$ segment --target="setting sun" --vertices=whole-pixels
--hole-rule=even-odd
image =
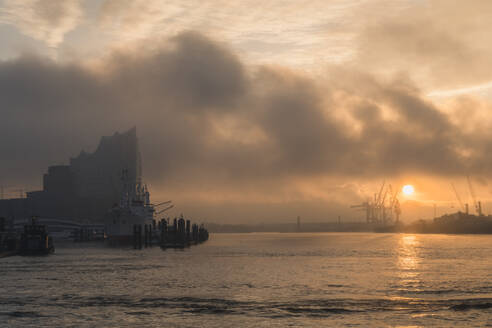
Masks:
[[[406,195],[412,195],[414,192],[414,187],[411,185],[405,185],[404,187],[403,185],[402,192]]]

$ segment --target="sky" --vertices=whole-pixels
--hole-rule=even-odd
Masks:
[[[468,175],[486,213],[492,213],[492,122],[490,114],[492,97],[492,44],[489,36],[492,25],[492,2],[485,0],[376,0],[246,1],[67,0],[0,0],[0,182],[7,197],[20,191],[41,189],[42,175],[50,164],[65,164],[82,150],[94,151],[101,136],[137,127],[143,161],[143,176],[156,200],[172,199],[177,211],[215,222],[228,223],[294,222],[298,215],[307,221],[354,220],[363,220],[363,214],[348,207],[370,199],[384,181],[397,189],[408,183],[416,187],[412,196],[399,195],[405,221],[432,217],[435,203],[439,214],[458,210],[452,182],[463,201],[472,202],[466,179]]]

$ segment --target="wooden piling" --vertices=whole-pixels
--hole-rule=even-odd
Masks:
[[[152,242],[153,236],[153,231],[155,228],[155,220],[154,223],[150,225],[149,226],[149,247],[153,247],[152,246],[153,240]]]
[[[147,248],[148,246],[148,226],[146,223],[144,226],[144,247]]]
[[[138,248],[141,249],[142,249],[142,226],[140,225],[138,225]]]

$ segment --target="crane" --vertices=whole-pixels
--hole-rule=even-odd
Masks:
[[[172,202],[171,200],[163,202],[162,202],[158,204],[150,204],[153,205],[155,207],[162,206],[160,205],[168,204]]]
[[[373,220],[375,221],[379,221],[381,213],[381,200],[382,194],[385,186],[385,182],[384,179],[379,192],[376,197],[376,194],[375,196],[375,200],[373,206]]]
[[[171,205],[169,206],[164,209],[157,212],[156,214],[159,214],[164,212],[174,207],[174,205]]]
[[[373,201],[369,200],[360,204],[350,206],[350,208],[361,210],[366,212],[366,217],[367,223],[385,223],[389,220],[399,221],[399,216],[401,213],[400,206],[397,197],[399,193],[399,190],[393,191],[391,184],[386,185],[384,180],[377,194],[375,192]],[[387,211],[387,210],[389,210],[389,217]]]
[[[461,199],[456,189],[454,184],[452,182],[451,185],[455,193],[457,199],[460,206],[460,209],[463,211],[465,211],[465,209]]]
[[[477,202],[475,194],[469,175],[467,175],[467,179],[470,192],[470,194],[474,203],[474,206],[479,216],[482,216],[481,202],[479,201]]]
[[[399,216],[401,213],[400,205],[397,197],[398,197],[400,190],[401,189],[396,189],[393,193],[391,185],[389,186],[390,190],[390,209],[394,215],[394,220],[395,222],[399,222]]]
[[[357,205],[353,205],[349,207],[352,208],[354,208],[367,211],[366,212],[366,220],[368,224],[371,220],[371,210],[372,206],[368,203],[370,202],[365,202]]]
[[[381,186],[380,190],[377,197],[375,201],[375,204],[379,204],[383,190],[385,185],[385,181],[384,180]]]
[[[380,212],[381,218],[383,222],[386,222],[386,209],[385,205],[386,197],[390,188],[389,186],[385,191],[379,204],[378,205]]]
[[[395,195],[394,201],[392,207],[394,211],[395,215],[395,222],[398,223],[399,221],[399,217],[401,213],[401,209],[400,204],[398,198],[397,199]]]

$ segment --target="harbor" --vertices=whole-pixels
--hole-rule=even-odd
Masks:
[[[182,328],[385,327],[400,328],[445,327],[492,327],[492,42],[492,0],[385,0],[245,1],[0,0],[0,229],[0,328],[64,327],[77,328]]]
[[[124,132],[102,137],[96,150],[92,153],[81,151],[79,155],[70,159],[68,165],[56,165],[48,167],[47,173],[43,175],[43,190],[27,191],[24,197],[4,199],[0,199],[0,257],[16,255],[45,255],[53,253],[57,242],[96,242],[103,247],[117,247],[141,249],[156,245],[163,249],[174,248],[184,248],[205,242],[209,237],[208,231],[202,223],[196,223],[182,215],[173,219],[165,216],[169,210],[176,207],[170,200],[152,203],[149,188],[143,181],[142,172],[142,162],[140,154],[136,127]]]
[[[155,220],[150,224],[139,225],[133,224],[133,232],[131,240],[133,249],[144,249],[149,247],[158,246],[163,250],[175,248],[181,249],[200,244],[209,240],[209,233],[203,224],[199,225],[195,223],[191,224],[191,220],[185,220],[181,215],[180,219],[174,217],[173,224],[169,224],[170,218],[160,220],[157,224]],[[47,230],[46,226],[38,223],[37,217],[32,217],[29,224],[24,225],[23,231],[7,228],[6,219],[0,217],[0,258],[17,255],[24,256],[35,256],[48,255],[55,252],[54,240]],[[131,248],[129,243],[120,243],[116,244],[113,239],[109,239],[105,232],[103,237],[99,238],[96,231],[87,229],[78,229],[72,231],[69,238],[60,239],[59,241],[64,244],[71,243],[81,243],[92,242],[102,248],[107,247],[119,247],[125,249]]]

